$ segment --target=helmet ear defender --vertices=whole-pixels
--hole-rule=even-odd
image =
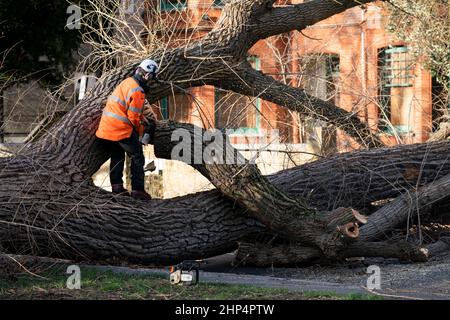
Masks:
[[[139,68],[143,70],[142,71],[148,74],[148,77],[146,77],[147,79],[155,81],[158,81],[157,77],[157,73],[159,68],[158,64],[154,61],[150,59],[145,59],[140,63]]]
[[[157,78],[157,74],[154,72],[150,72],[149,75],[149,79],[155,81],[159,80]]]

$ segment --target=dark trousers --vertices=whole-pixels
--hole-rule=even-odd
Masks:
[[[108,151],[111,157],[110,168],[110,177],[111,185],[123,185],[123,172],[125,160],[125,153],[130,157],[131,163],[131,178],[132,190],[144,190],[144,167],[145,161],[142,144],[140,143],[138,135],[134,130],[132,134],[129,138],[118,141],[106,141]]]

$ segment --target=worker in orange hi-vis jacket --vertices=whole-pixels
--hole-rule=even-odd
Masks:
[[[112,188],[112,192],[116,194],[127,195],[128,191],[123,187],[123,173],[125,157],[125,153],[131,158],[131,177],[132,189],[131,196],[136,199],[146,200],[150,200],[151,196],[144,190],[144,167],[145,161],[142,144],[140,139],[144,132],[144,113],[145,95],[148,91],[150,82],[157,79],[158,66],[156,62],[147,58],[139,66],[136,70],[133,76],[122,81],[115,89],[109,98],[103,112],[96,135],[98,138],[102,139],[111,157],[110,170],[110,177]]]

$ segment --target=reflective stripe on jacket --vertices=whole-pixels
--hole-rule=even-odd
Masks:
[[[143,114],[145,99],[145,95],[144,91],[134,79],[130,77],[121,82],[116,88],[108,99],[106,106],[104,109],[96,135],[97,137],[108,140],[117,141],[130,137],[133,129],[137,131],[139,135],[142,135],[144,129],[141,123],[143,119]]]

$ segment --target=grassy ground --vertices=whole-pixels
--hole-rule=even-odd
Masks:
[[[303,300],[327,299],[337,300],[380,299],[376,296],[360,294],[341,296],[329,293],[309,292],[294,292],[282,289],[274,289],[242,285],[214,284],[201,283],[195,286],[186,286],[172,285],[165,275],[133,276],[95,270],[88,268],[81,268],[81,290],[70,290],[65,287],[68,276],[63,269],[53,268],[40,274],[43,278],[28,275],[24,275],[12,280],[0,280],[0,299],[136,299],[190,299],[194,300],[213,299],[265,299],[284,300],[288,299]]]

